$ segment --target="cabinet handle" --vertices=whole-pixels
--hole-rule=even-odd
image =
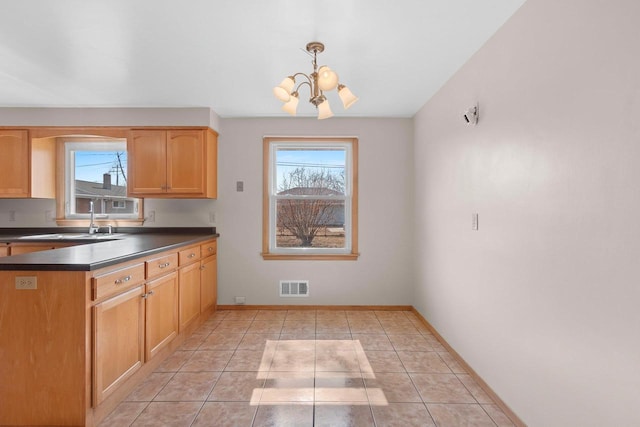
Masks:
[[[162,269],[163,268],[165,268],[169,266],[170,264],[170,262],[166,262],[166,263],[159,264],[158,267]]]
[[[141,294],[141,298],[145,299],[154,294],[154,291],[153,290],[149,291],[149,292],[142,295]]]
[[[204,264],[203,266],[200,267],[200,270],[204,270],[205,268]]]
[[[208,251],[211,252],[213,252],[214,248],[212,247],[208,247]]]
[[[130,281],[132,277],[131,275],[128,275],[124,277],[116,280],[115,281],[114,283],[117,285],[126,282]]]
[[[194,253],[189,254],[187,257],[189,258],[193,258],[197,255]]]

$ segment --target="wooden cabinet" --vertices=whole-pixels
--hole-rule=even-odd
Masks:
[[[178,334],[178,274],[174,271],[157,279],[148,282],[146,286],[146,296],[145,301],[146,309],[145,360],[149,361],[171,342]]]
[[[128,190],[129,196],[142,197],[217,198],[217,134],[210,129],[190,129],[152,130],[131,130],[127,144],[129,177]]]
[[[9,246],[4,244],[0,246],[0,257],[7,256],[9,255]]]
[[[0,198],[55,198],[55,146],[53,140],[31,141],[27,130],[0,130],[0,183]]]
[[[215,240],[202,245],[201,246],[201,253],[203,258],[200,263],[200,268],[201,272],[200,283],[201,287],[200,291],[201,297],[201,305],[200,309],[201,313],[213,307],[214,311],[217,304],[217,243]]]
[[[215,259],[215,239],[209,239],[177,248],[168,247],[165,251],[94,270],[34,271],[0,271],[0,359],[0,380],[12,387],[0,387],[0,425],[97,425],[140,383],[208,317],[215,300],[215,290],[203,283],[215,283],[215,274],[208,268]],[[37,289],[16,289],[16,280],[25,275],[37,277]]]
[[[146,322],[145,345],[145,360],[149,361],[174,340],[179,331],[178,309],[179,299],[178,276],[176,272],[178,265],[178,253],[165,254],[145,262],[148,281],[146,287]]]
[[[115,390],[122,383],[137,371],[143,365],[144,335],[144,307],[143,302],[144,286],[140,285],[94,306],[93,311],[94,326],[93,359],[94,372],[93,385],[93,403],[96,407]]]
[[[200,311],[200,263],[194,262],[186,266],[180,268],[179,273],[179,307],[180,331],[183,330],[199,317]]]

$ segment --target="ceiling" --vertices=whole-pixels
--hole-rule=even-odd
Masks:
[[[308,42],[317,40],[326,44],[325,52],[318,55],[318,65],[329,65],[361,100],[345,112],[335,92],[326,94],[337,117],[412,117],[421,107],[522,4],[524,0],[328,0],[322,1],[292,0],[33,0],[0,0],[0,107],[209,107],[222,117],[269,117],[288,116],[280,110],[281,103],[272,95],[272,88],[288,75],[298,72],[311,73],[311,59],[304,49]],[[315,108],[306,101],[308,93],[304,86],[300,92],[299,116],[315,116]]]

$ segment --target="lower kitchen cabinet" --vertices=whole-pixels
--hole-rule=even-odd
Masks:
[[[178,334],[178,275],[175,271],[147,283],[146,288],[145,301],[146,309],[145,360],[150,360],[171,342]]]
[[[200,243],[187,245],[91,271],[81,270],[36,271],[0,270],[0,336],[0,382],[16,386],[0,388],[0,425],[98,425],[133,389],[159,366],[212,312],[216,303],[216,261],[215,238]],[[37,279],[37,289],[16,289],[15,282],[26,275]]]
[[[200,316],[200,263],[196,262],[179,269],[179,283],[180,293],[179,300],[180,302],[179,307],[180,331],[182,331]]]
[[[200,269],[201,270],[200,283],[201,304],[200,311],[204,312],[213,306],[214,311],[217,304],[217,266],[216,243],[214,240],[213,242],[202,246],[202,251],[203,256],[210,255],[203,259],[202,258]]]
[[[93,403],[96,407],[122,383],[137,371],[143,365],[144,334],[145,330],[144,307],[144,286],[139,286],[117,295],[98,304],[93,307],[94,326],[93,357]]]

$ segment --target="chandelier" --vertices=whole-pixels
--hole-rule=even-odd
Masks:
[[[309,102],[318,108],[318,119],[325,119],[333,116],[329,102],[322,92],[336,89],[345,109],[347,109],[359,99],[344,85],[339,84],[337,74],[327,66],[323,65],[318,68],[317,63],[317,54],[324,51],[324,45],[319,42],[311,42],[306,45],[306,49],[313,57],[313,72],[308,75],[304,73],[296,73],[285,78],[278,86],[274,87],[273,92],[276,97],[284,103],[281,109],[295,117],[299,99],[299,90],[302,85],[309,85],[310,97]],[[303,76],[305,80],[301,82],[294,88],[297,76]]]

